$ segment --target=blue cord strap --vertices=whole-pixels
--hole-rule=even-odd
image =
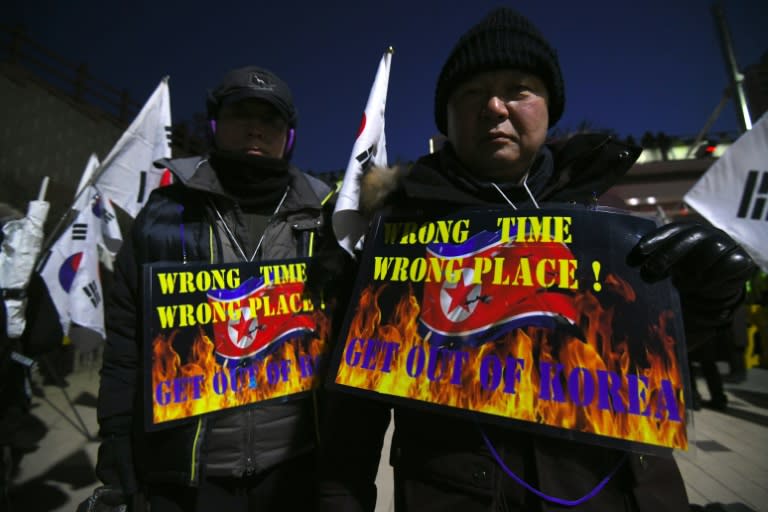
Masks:
[[[179,204],[179,214],[181,218],[180,223],[180,238],[182,253],[182,263],[185,264],[187,263],[187,255],[185,239],[185,233],[183,217],[184,211],[184,206]]]
[[[521,478],[509,469],[494,447],[485,433],[478,424],[478,429],[484,440],[487,447],[500,467],[504,470],[506,474],[526,489],[542,499],[559,505],[573,507],[581,504],[589,500],[595,496],[601,491],[627,459],[627,453],[624,453],[616,465],[602,481],[589,492],[580,498],[573,500],[567,500],[548,495],[535,488]]]

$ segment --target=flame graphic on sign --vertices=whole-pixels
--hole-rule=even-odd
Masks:
[[[315,362],[326,352],[329,321],[325,314],[314,312],[317,329],[310,338],[294,338],[286,340],[273,352],[252,362],[254,369],[252,383],[249,373],[243,372],[238,379],[238,390],[231,391],[231,371],[215,360],[214,341],[200,328],[183,363],[181,357],[174,347],[175,331],[167,336],[160,334],[152,342],[152,373],[151,378],[153,394],[158,385],[164,383],[183,382],[182,389],[177,393],[185,399],[178,401],[170,400],[163,406],[154,397],[152,411],[154,424],[180,419],[306,391],[316,387],[318,380]],[[291,371],[291,377],[284,380],[281,376],[270,383],[269,370],[282,363],[287,360],[287,366]],[[214,391],[214,382],[221,372],[227,377],[227,391],[220,393]],[[299,378],[300,368],[308,363],[308,357],[312,362],[313,378]],[[184,377],[194,378],[201,375],[199,398],[193,398],[195,390],[191,379],[183,381]],[[163,389],[173,389],[169,386]]]
[[[461,386],[452,385],[444,378],[430,380],[423,374],[413,379],[407,372],[407,356],[414,347],[420,347],[429,355],[431,344],[418,333],[419,302],[412,292],[406,293],[395,306],[390,318],[383,318],[379,300],[387,285],[376,287],[372,285],[363,290],[347,336],[347,341],[376,339],[399,343],[399,348],[392,358],[390,371],[374,371],[359,364],[352,367],[342,355],[335,382],[339,384],[422,401],[616,438],[672,448],[687,449],[688,444],[682,374],[676,353],[676,340],[667,333],[667,326],[672,318],[672,312],[662,312],[657,321],[650,329],[643,353],[631,353],[629,339],[614,339],[614,306],[606,307],[589,291],[579,292],[574,300],[580,316],[579,325],[585,336],[583,341],[569,335],[542,328],[532,327],[511,331],[495,342],[485,343],[478,347],[465,346],[460,349],[470,354],[461,371]],[[568,376],[574,368],[588,368],[597,383],[597,371],[615,372],[621,381],[618,391],[624,404],[629,403],[628,376],[633,375],[634,380],[647,379],[647,386],[642,385],[640,407],[647,414],[629,414],[625,411],[617,411],[615,406],[600,407],[597,399],[582,407],[573,400],[558,401],[539,397],[542,381],[539,371],[541,363],[563,364],[562,376]],[[509,356],[523,360],[514,393],[504,393],[501,388],[485,389],[478,382],[483,359],[491,353],[503,362]],[[635,302],[636,296],[630,284],[611,273],[603,282],[604,290],[609,289],[626,302]],[[682,421],[670,421],[670,411],[659,409],[659,396],[664,379],[673,390],[677,415]],[[450,362],[443,359],[441,370],[450,372]],[[585,378],[579,376],[581,387]],[[568,383],[562,378],[563,388]]]

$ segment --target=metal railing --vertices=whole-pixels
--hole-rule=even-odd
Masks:
[[[75,63],[40,44],[29,37],[23,28],[0,24],[0,61],[15,65],[31,73],[45,83],[54,86],[57,91],[65,94],[77,101],[97,107],[122,124],[127,124],[132,120],[141,108],[141,104],[131,98],[127,89],[120,89],[91,75],[86,63]]]
[[[142,104],[132,99],[127,89],[120,89],[91,75],[85,63],[76,63],[58,54],[35,41],[27,35],[23,28],[0,24],[0,63],[8,64],[37,80],[40,84],[57,93],[70,97],[78,103],[93,107],[123,128],[131,122],[141,109]],[[185,156],[204,153],[207,149],[205,137],[199,133],[199,119],[190,121],[181,121],[174,124],[170,134],[171,144],[175,155]]]

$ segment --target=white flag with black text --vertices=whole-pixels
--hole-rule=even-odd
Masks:
[[[691,206],[715,226],[725,231],[744,247],[749,254],[764,271],[768,272],[768,112],[758,120],[751,130],[745,133],[730,146],[727,150],[709,169],[684,197],[685,202]]]

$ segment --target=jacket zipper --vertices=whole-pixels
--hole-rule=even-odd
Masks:
[[[253,424],[252,410],[245,410],[246,420],[245,470],[245,475],[252,475],[255,471],[255,464],[253,459],[253,455],[252,422]],[[202,437],[202,418],[198,418],[196,432],[192,447],[191,461],[190,482],[193,486],[196,483],[197,475],[196,469],[199,462],[197,456],[199,452],[199,447]],[[217,236],[214,232],[215,221],[211,220],[209,227],[209,241],[210,263],[215,263],[214,242]],[[317,406],[317,397],[313,390],[313,408],[315,424],[315,431],[316,437],[319,443],[319,422]],[[313,251],[314,239],[314,232],[311,233],[309,242],[302,252],[306,251],[310,257]],[[265,228],[265,236],[275,218],[273,217]],[[326,199],[331,196],[331,193]]]
[[[191,458],[190,485],[194,486],[197,482],[197,468],[199,463],[198,456],[200,452],[200,446],[203,435],[203,422],[202,417],[199,417],[197,423],[196,430],[192,445]],[[215,237],[213,224],[209,222],[209,261],[211,264],[215,262],[215,254],[214,247]]]
[[[201,438],[202,438],[202,418],[198,418],[198,420],[194,439],[193,440],[191,459],[190,485],[195,485],[197,482],[197,471],[198,459],[197,455],[199,452],[198,450]]]
[[[252,439],[252,409],[246,409],[246,437],[245,456],[246,456],[245,463],[245,475],[250,476],[255,470],[253,458]]]

